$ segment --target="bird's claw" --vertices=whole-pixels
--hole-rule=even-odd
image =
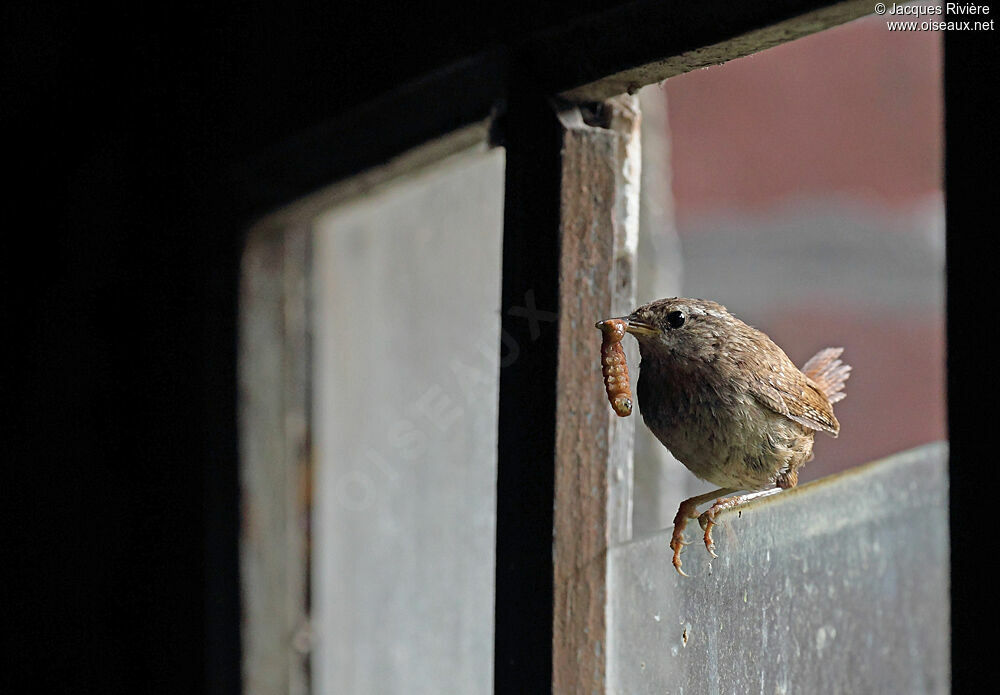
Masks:
[[[690,576],[681,569],[682,562],[680,558],[681,551],[688,543],[683,540],[682,534],[684,524],[675,524],[674,530],[672,536],[669,546],[673,552],[672,563],[676,571],[681,575],[686,577]]]
[[[712,535],[712,528],[714,527],[715,523],[711,517],[705,518],[708,513],[707,511],[706,514],[699,517],[699,523],[704,530],[704,542],[707,550],[713,559],[719,558],[715,551],[715,544]]]
[[[682,562],[680,558],[680,553],[683,546],[687,544],[682,541],[676,542],[672,540],[670,546],[673,551],[672,563],[676,571],[683,576],[688,577],[687,573],[682,570]]]

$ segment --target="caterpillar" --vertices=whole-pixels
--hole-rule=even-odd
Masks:
[[[632,396],[629,383],[628,369],[625,355],[621,342],[626,332],[627,323],[620,319],[610,319],[597,323],[596,327],[603,332],[603,340],[601,348],[601,359],[602,373],[608,399],[615,413],[621,417],[628,417],[632,411]]]

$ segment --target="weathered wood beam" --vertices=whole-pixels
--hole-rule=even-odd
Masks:
[[[604,692],[606,654],[607,551],[612,543],[627,540],[631,532],[632,444],[635,418],[618,418],[610,408],[603,392],[600,364],[600,334],[594,327],[595,320],[628,313],[634,301],[633,264],[638,235],[639,127],[638,99],[623,96],[584,111],[571,107],[559,114],[563,130],[560,220],[559,323],[556,423],[554,541],[553,694]]]
[[[240,300],[242,307],[240,333],[239,376],[240,393],[241,517],[240,567],[242,590],[243,686],[246,694],[269,693],[305,694],[308,690],[309,509],[311,496],[311,469],[308,413],[309,397],[307,282],[311,236],[310,227],[275,227],[263,223],[252,230],[244,256]]]
[[[832,3],[786,0],[764,3],[711,0],[695,3],[671,3],[658,0],[628,3],[596,15],[590,15],[546,33],[532,41],[531,50],[542,80],[563,98],[575,102],[599,101],[623,93],[633,93],[639,88],[698,68],[719,64],[817,32],[872,13],[874,4],[865,0],[848,0]]]

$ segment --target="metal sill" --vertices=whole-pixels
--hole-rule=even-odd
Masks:
[[[855,693],[872,692],[945,693],[949,686],[949,565],[947,483],[948,444],[939,441],[754,503],[737,512],[723,513],[714,532],[719,558],[713,561],[702,546],[696,523],[688,528],[691,542],[682,556],[690,578],[679,577],[670,565],[669,529],[611,549],[609,560],[609,693]]]

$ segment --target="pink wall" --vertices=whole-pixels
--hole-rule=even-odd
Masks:
[[[670,125],[673,135],[674,192],[681,229],[686,215],[717,206],[763,208],[790,194],[827,194],[837,192],[899,206],[942,188],[942,43],[940,32],[887,32],[883,18],[872,16],[729,63],[679,76],[666,82]]]

